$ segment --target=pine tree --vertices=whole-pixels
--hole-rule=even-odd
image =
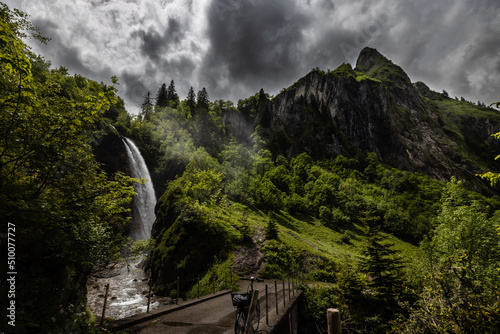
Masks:
[[[149,119],[153,109],[153,104],[151,96],[151,93],[148,91],[146,95],[144,96],[144,100],[142,104],[141,105],[142,112],[144,119]]]
[[[198,92],[197,97],[197,110],[202,111],[208,112],[209,106],[209,97],[205,87],[203,87],[201,91]]]
[[[393,249],[394,244],[387,241],[381,232],[382,219],[376,211],[369,210],[362,213],[360,220],[368,225],[367,230],[367,244],[363,254],[366,258],[361,262],[361,267],[368,276],[370,280],[369,286],[373,292],[366,302],[366,307],[372,310],[372,315],[376,321],[381,330],[387,330],[386,325],[398,315],[402,310],[398,303],[399,296],[403,293],[402,262],[398,256],[398,252]]]
[[[167,87],[165,83],[163,83],[160,87],[156,96],[156,101],[155,105],[159,107],[160,108],[164,108],[168,106],[168,100]]]
[[[364,269],[371,279],[371,287],[379,293],[388,294],[392,293],[394,289],[398,289],[402,285],[401,274],[402,265],[400,260],[398,257],[398,252],[392,249],[394,243],[388,242],[385,240],[380,231],[380,226],[368,226],[368,240],[366,248],[364,252],[366,259],[363,265]]]
[[[398,252],[392,249],[394,244],[386,241],[381,233],[382,218],[375,210],[369,210],[362,213],[360,220],[368,228],[367,233],[367,245],[363,255],[365,255],[366,259],[362,266],[367,274],[371,277],[372,281],[371,286],[380,293],[390,293],[396,287],[401,286],[401,281],[400,276],[402,265],[400,260],[397,256]]]
[[[265,235],[266,239],[270,240],[274,240],[278,239],[278,226],[275,213],[271,211],[271,212],[268,213],[268,223],[265,229]]]
[[[167,89],[167,104],[173,108],[176,108],[179,103],[179,97],[177,93],[176,92],[174,82],[175,81],[171,80],[170,84]]]
[[[191,86],[188,92],[187,99],[186,97],[187,104],[190,110],[192,116],[193,115],[194,115],[196,107],[196,95],[195,95],[193,87]]]
[[[251,242],[252,240],[253,231],[250,225],[250,223],[248,219],[248,216],[245,212],[243,216],[240,220],[241,225],[241,229],[240,229],[243,239],[244,242]]]

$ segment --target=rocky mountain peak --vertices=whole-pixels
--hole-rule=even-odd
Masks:
[[[357,60],[355,70],[363,73],[373,78],[386,82],[391,82],[391,84],[401,87],[401,88],[411,86],[411,80],[401,67],[395,64],[377,51],[376,49],[365,47],[361,52]]]
[[[360,53],[357,60],[356,65],[357,68],[364,68],[369,69],[376,65],[377,64],[384,64],[391,63],[391,61],[389,60],[375,49],[369,47],[365,47]]]

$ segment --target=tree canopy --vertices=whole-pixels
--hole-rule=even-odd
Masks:
[[[68,310],[69,304],[78,305],[79,309],[85,306],[81,288],[87,277],[117,258],[126,241],[121,232],[127,220],[128,205],[134,193],[131,179],[121,174],[108,175],[102,171],[93,153],[93,147],[98,141],[107,122],[107,112],[118,103],[115,87],[96,83],[77,75],[71,77],[65,68],[50,70],[50,65],[32,53],[23,41],[27,32],[34,32],[33,37],[41,41],[45,41],[29,23],[24,13],[0,4],[0,122],[0,220],[15,226],[18,275],[16,283],[18,330],[27,333],[64,327],[67,318],[61,316],[60,309]],[[37,293],[27,287],[36,287]],[[112,78],[113,85],[117,83],[116,78]],[[53,316],[57,321],[50,321]]]

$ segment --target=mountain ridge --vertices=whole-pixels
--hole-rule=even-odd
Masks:
[[[333,71],[324,72],[316,68],[266,103],[264,108],[260,103],[254,116],[225,114],[224,119],[228,134],[238,137],[247,136],[252,132],[248,130],[244,134],[241,117],[246,118],[264,139],[275,155],[281,154],[288,157],[305,152],[316,158],[330,158],[340,154],[352,156],[365,151],[374,152],[380,161],[398,169],[421,172],[440,180],[449,180],[453,175],[465,181],[476,189],[485,191],[487,186],[474,175],[488,169],[500,167],[493,159],[500,147],[490,136],[500,127],[500,119],[493,109],[478,107],[466,102],[456,101],[430,90],[424,83],[413,83],[403,69],[372,48],[366,48],[361,51],[354,70],[350,64],[343,64]],[[478,148],[489,151],[487,156],[477,152]],[[467,131],[478,138],[466,138]]]

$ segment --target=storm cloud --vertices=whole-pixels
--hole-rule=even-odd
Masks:
[[[120,80],[119,92],[131,112],[137,112],[144,95],[149,91],[154,95],[162,83],[174,79],[179,96],[184,99],[190,86],[197,90],[206,87],[212,100],[221,99],[236,101],[254,94],[261,88],[271,94],[277,94],[281,89],[290,85],[313,68],[334,69],[345,62],[354,64],[361,49],[366,46],[374,47],[405,70],[413,81],[423,81],[436,91],[447,90],[451,96],[462,96],[469,100],[489,103],[500,100],[500,5],[497,0],[474,1],[470,0],[383,0],[377,1],[351,0],[179,0],[146,1],[108,0],[77,0],[70,2],[61,0],[17,0],[4,1],[11,7],[18,7],[31,15],[31,19],[51,41],[47,46],[28,41],[35,51],[57,66],[65,66],[73,73],[79,73],[98,81],[110,82],[110,76],[117,75]]]

